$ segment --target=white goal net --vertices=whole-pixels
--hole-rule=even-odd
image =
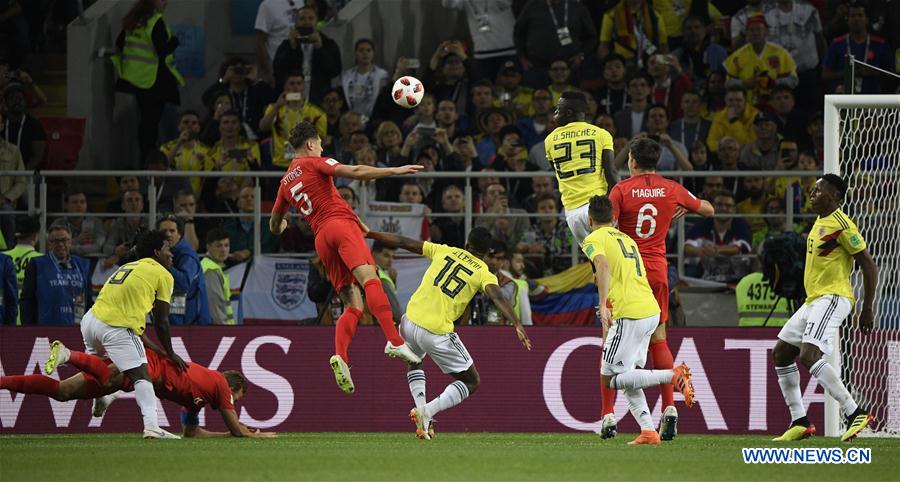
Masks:
[[[826,96],[825,109],[825,172],[840,174],[848,182],[848,191],[843,208],[857,225],[879,270],[875,307],[875,329],[867,336],[856,329],[862,301],[862,274],[857,268],[851,278],[857,297],[857,303],[850,322],[845,322],[840,331],[838,349],[830,361],[840,368],[842,379],[856,400],[876,418],[863,435],[878,436],[900,436],[900,95],[850,96]],[[826,436],[836,436],[845,429],[845,420],[836,403],[827,396],[826,409]]]

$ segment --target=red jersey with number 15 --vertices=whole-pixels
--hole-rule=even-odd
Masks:
[[[681,206],[690,211],[697,211],[700,207],[700,200],[678,183],[655,174],[644,174],[629,178],[616,184],[609,194],[618,223],[618,229],[634,239],[643,257],[665,261],[666,247],[666,238],[676,207]]]
[[[335,170],[341,163],[331,158],[321,157],[297,157],[293,162],[281,180],[273,210],[282,213],[287,212],[289,206],[293,206],[308,222],[315,235],[319,233],[329,220],[346,219],[357,223],[358,217],[338,193],[333,180]]]

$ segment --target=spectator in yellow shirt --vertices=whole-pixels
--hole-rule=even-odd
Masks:
[[[209,148],[199,141],[200,125],[199,113],[191,110],[182,112],[179,124],[179,136],[160,146],[159,150],[165,155],[169,165],[180,171],[203,171]],[[191,177],[190,181],[193,192],[200,192],[202,179],[197,177]]]
[[[785,49],[773,43],[767,41],[768,27],[764,16],[754,15],[747,20],[745,31],[748,43],[733,52],[724,62],[725,69],[728,75],[726,86],[741,86],[748,89],[748,101],[762,108],[767,106],[772,89],[777,85],[784,85],[792,88],[797,85],[798,79],[795,61]]]
[[[600,57],[604,58],[611,53],[616,53],[625,58],[628,66],[644,67],[646,58],[656,53],[669,54],[668,37],[665,23],[658,12],[654,10],[647,0],[620,0],[616,6],[605,14],[601,24],[600,41],[598,53]]]
[[[258,144],[248,140],[241,135],[241,126],[242,122],[239,114],[233,110],[228,110],[220,116],[219,127],[221,138],[216,144],[211,147],[207,155],[204,170],[211,171],[241,171],[258,170],[260,166],[260,153]],[[244,181],[251,181],[248,177]]]
[[[710,151],[717,152],[720,140],[725,136],[733,136],[741,145],[752,144],[756,139],[754,128],[754,121],[759,111],[751,105],[747,105],[745,90],[739,86],[728,87],[725,97],[726,107],[713,116],[712,123],[707,140]]]
[[[283,91],[274,104],[268,105],[259,125],[260,131],[272,131],[272,161],[273,165],[284,168],[289,167],[293,159],[293,149],[289,146],[290,130],[301,121],[305,121],[314,125],[319,136],[324,139],[327,135],[327,115],[318,107],[304,100],[303,96],[305,80],[301,71],[288,73],[286,78]]]

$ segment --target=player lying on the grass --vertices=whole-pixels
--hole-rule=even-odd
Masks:
[[[800,387],[800,376],[795,360],[799,359],[831,397],[837,401],[846,417],[848,427],[840,440],[845,441],[852,439],[872,421],[873,417],[855,401],[841,380],[839,373],[822,357],[832,352],[835,333],[851,312],[854,302],[854,293],[849,278],[855,260],[862,269],[864,282],[864,298],[858,326],[865,335],[871,331],[874,321],[873,305],[877,280],[877,268],[867,249],[866,243],[853,222],[840,208],[847,190],[847,183],[837,175],[827,174],[816,181],[810,196],[810,206],[818,216],[808,236],[804,281],[807,297],[804,305],[798,309],[780,331],[773,352],[773,358],[780,388],[791,413],[792,423],[788,430],[773,441],[788,441],[804,439],[815,433],[815,428],[807,418]]]
[[[673,369],[674,360],[666,340],[666,324],[669,312],[668,264],[666,258],[666,237],[671,221],[679,217],[686,211],[695,212],[703,216],[712,216],[716,211],[708,201],[698,199],[679,183],[659,176],[656,171],[661,152],[660,144],[646,137],[632,140],[629,147],[628,166],[631,176],[613,187],[609,194],[618,224],[618,229],[632,238],[638,247],[646,270],[646,277],[660,308],[659,325],[651,336],[649,347],[649,355],[655,369]],[[674,388],[669,382],[660,385],[663,411],[659,432],[662,440],[671,440],[676,436],[678,415],[674,405]],[[604,394],[602,407],[603,417],[601,437],[606,438],[614,436],[616,429],[616,419],[613,413],[616,392],[607,388],[608,393]]]
[[[147,315],[152,309],[155,330],[163,349],[159,351],[169,359],[178,370],[187,370],[184,361],[174,352],[171,343],[168,317],[174,282],[173,276],[169,271],[173,261],[167,234],[161,231],[149,231],[139,236],[127,258],[135,260],[124,263],[104,284],[94,305],[82,318],[80,326],[87,353],[108,357],[133,383],[136,401],[141,411],[144,427],[143,438],[176,439],[181,438],[160,428],[157,421],[157,403],[148,369],[144,347],[137,338],[145,333]],[[51,363],[56,352],[51,351]]]
[[[391,234],[369,231],[366,236],[386,245],[404,249],[424,256],[432,261],[415,293],[411,297],[400,325],[400,331],[414,353],[419,356],[429,355],[442,372],[450,375],[456,380],[445,388],[441,395],[426,403],[426,379],[420,363],[409,363],[407,379],[416,407],[410,411],[410,417],[416,424],[419,439],[430,440],[433,435],[433,416],[458,404],[476,391],[480,383],[480,377],[466,348],[454,330],[454,321],[459,319],[477,292],[484,292],[500,310],[501,314],[513,324],[518,338],[527,349],[531,350],[531,343],[520,321],[507,301],[503,298],[496,276],[490,272],[485,260],[490,251],[491,235],[485,228],[478,227],[471,231],[464,249],[415,240]]]
[[[588,201],[591,232],[585,239],[582,249],[592,264],[599,299],[597,313],[603,324],[609,328],[603,346],[603,362],[601,368],[601,380],[604,385],[615,390],[622,390],[628,400],[630,411],[641,427],[641,434],[629,444],[660,444],[660,437],[653,424],[643,389],[665,383],[672,383],[684,396],[687,407],[692,407],[694,394],[690,371],[684,363],[674,369],[656,370],[637,369],[645,364],[650,337],[659,324],[660,309],[647,280],[646,271],[636,244],[629,236],[612,227],[614,206],[607,196],[594,196]],[[612,312],[607,306],[607,300],[612,305]]]
[[[390,304],[377,274],[375,262],[364,240],[358,217],[336,191],[333,176],[359,180],[373,180],[391,176],[414,173],[424,167],[418,165],[384,168],[361,165],[349,166],[327,157],[322,157],[322,141],[313,125],[304,121],[299,123],[291,130],[290,141],[297,155],[281,180],[273,208],[269,226],[273,234],[280,235],[288,226],[288,210],[291,206],[305,217],[314,233],[316,250],[327,272],[329,280],[347,308],[335,324],[335,355],[329,360],[339,387],[346,393],[353,393],[355,388],[350,374],[348,350],[365,305],[377,320],[388,341],[384,353],[411,362],[421,361],[409,349],[395,327]],[[360,286],[365,293],[365,300],[360,292]]]
[[[157,353],[158,348],[148,339],[149,350],[147,351],[148,369],[156,394],[159,398],[172,401],[182,406],[183,436],[188,437],[275,437],[276,433],[254,431],[239,423],[233,404],[246,394],[247,381],[239,371],[218,372],[188,361],[186,371],[180,370],[173,361]],[[132,381],[111,362],[83,352],[71,351],[59,341],[54,341],[51,347],[52,355],[45,365],[45,373],[52,374],[59,365],[66,363],[82,371],[62,381],[41,374],[0,377],[0,388],[24,394],[39,394],[61,401],[94,399],[93,415],[99,418],[118,395],[119,390],[130,391],[134,389]],[[199,411],[207,405],[220,412],[228,432],[211,432],[199,426]]]

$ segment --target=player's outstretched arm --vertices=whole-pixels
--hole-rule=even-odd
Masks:
[[[859,265],[863,273],[864,291],[863,305],[859,320],[859,327],[863,333],[868,333],[872,330],[874,322],[874,317],[873,306],[877,281],[878,271],[873,259],[866,248],[854,255],[854,258]]]
[[[157,336],[165,351],[165,355],[169,358],[183,371],[187,370],[187,364],[175,353],[171,343],[170,326],[168,318],[170,306],[167,302],[160,300],[155,300],[154,305],[154,318],[153,323]]]
[[[371,231],[366,232],[366,237],[382,243],[389,246],[397,248],[401,248],[414,253],[419,254],[423,254],[423,248],[424,242],[393,234]]]
[[[605,177],[607,184],[607,192],[612,189],[613,186],[619,182],[619,176],[618,171],[615,166],[615,158],[613,150],[603,150],[601,154],[601,164],[603,168]]]
[[[258,430],[254,431],[245,426],[239,422],[236,412],[232,409],[225,409],[220,411],[224,422],[230,433],[225,434],[224,436],[260,438],[273,438],[278,435],[274,432],[262,432]]]
[[[231,436],[230,432],[216,432],[207,430],[197,425],[185,425],[182,434],[184,438],[222,438]]]
[[[352,166],[346,165],[338,165],[335,169],[334,174],[335,176],[364,181],[384,178],[387,177],[408,174],[412,174],[424,169],[424,166],[418,165],[408,165],[397,167],[380,168],[364,165],[356,165]]]
[[[484,289],[485,292],[500,311],[503,317],[513,322],[519,340],[529,351],[532,346],[530,340],[527,335],[521,322],[511,306],[502,295],[502,293],[498,285],[494,284],[489,284]]]

